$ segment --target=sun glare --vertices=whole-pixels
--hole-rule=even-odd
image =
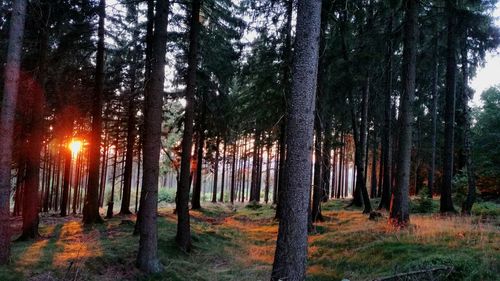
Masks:
[[[69,145],[69,147],[71,151],[73,156],[75,156],[81,151],[82,145],[83,147],[82,141],[78,140],[72,140]]]

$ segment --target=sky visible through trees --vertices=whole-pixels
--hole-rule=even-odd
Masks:
[[[0,243],[0,280],[312,280],[498,280],[500,198],[500,3],[496,0],[406,0],[386,1],[364,0],[132,0],[17,0],[0,2],[0,81]]]

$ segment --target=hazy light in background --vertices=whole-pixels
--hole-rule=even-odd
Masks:
[[[485,58],[485,63],[484,67],[478,68],[476,76],[472,79],[470,83],[470,87],[474,89],[475,93],[471,103],[472,106],[482,106],[481,97],[482,92],[493,86],[500,84],[500,49],[496,48],[498,49],[488,53]],[[495,17],[495,22],[497,26],[500,26],[500,2],[498,2],[495,10],[492,15]]]

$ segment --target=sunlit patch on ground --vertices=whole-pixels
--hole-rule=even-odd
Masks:
[[[68,267],[72,264],[77,267],[88,258],[100,256],[103,254],[100,245],[100,235],[99,231],[95,229],[89,230],[85,230],[80,222],[75,221],[64,224],[61,230],[60,238],[57,244],[61,249],[61,251],[55,254],[53,260],[53,265],[56,267]]]
[[[50,240],[45,239],[36,241],[29,246],[24,253],[22,253],[16,261],[16,266],[23,267],[29,267],[39,262],[41,258],[44,253],[44,248],[48,245],[49,241]]]

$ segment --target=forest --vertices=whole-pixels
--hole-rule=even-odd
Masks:
[[[331,280],[353,281],[442,280],[500,280],[500,84],[491,83],[479,92],[470,83],[493,56],[500,54],[500,4],[495,0],[22,0],[0,1],[0,280],[50,281],[55,280],[270,280],[274,281]]]

